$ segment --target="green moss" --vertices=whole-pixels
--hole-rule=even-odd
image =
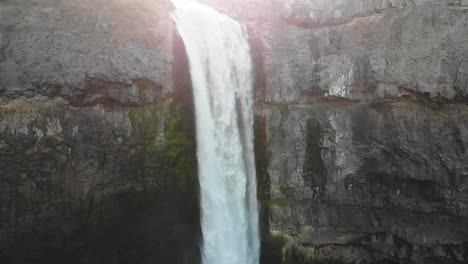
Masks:
[[[159,116],[163,111],[163,107],[153,104],[139,107],[134,107],[129,110],[129,116],[132,123],[134,129],[136,129],[136,132],[139,137],[138,140],[145,141],[151,138],[155,138],[155,134],[161,132],[159,121]]]
[[[270,205],[277,206],[277,207],[281,207],[281,208],[286,206],[288,204],[288,200],[285,198],[276,198],[271,200],[267,203]]]
[[[282,208],[288,205],[289,201],[289,199],[293,199],[294,193],[294,188],[289,186],[280,186],[280,191],[283,195],[285,197],[280,197],[272,199],[268,199],[260,200],[262,204],[268,206],[268,207],[273,206],[274,206]]]
[[[434,111],[438,111],[443,110],[444,106],[448,103],[446,99],[435,97],[437,98],[433,98],[421,101],[419,102],[426,108]]]
[[[322,146],[321,148],[322,131],[321,126],[319,121],[314,119],[309,119],[307,122],[306,138],[306,142],[305,161],[302,168],[303,174],[302,176],[305,182],[314,190],[318,187],[322,190],[324,190],[327,182],[327,179],[321,153]]]
[[[132,135],[130,139],[133,146],[128,150],[128,156],[131,160],[130,164],[134,166],[139,178],[151,179],[151,181],[161,189],[165,189],[164,183],[157,180],[163,170],[163,165],[160,160],[163,160],[163,129],[165,128],[160,125],[160,117],[162,114],[162,108],[158,105],[145,105],[147,106],[134,107],[129,109],[129,117],[131,121],[133,129]]]
[[[265,250],[269,252],[278,253],[274,255],[273,263],[290,264],[298,264],[302,263],[315,264],[340,264],[349,263],[348,261],[344,261],[342,256],[343,252],[330,251],[330,247],[327,248],[322,246],[317,246],[309,244],[306,245],[298,242],[294,237],[281,231],[274,230],[270,230],[267,238],[263,242],[266,246]],[[333,246],[332,244],[331,248],[340,249]]]
[[[261,236],[266,237],[269,232],[269,223],[270,209],[268,203],[270,199],[270,185],[271,185],[269,172],[268,167],[269,169],[270,156],[268,151],[267,142],[266,120],[264,116],[259,115],[255,115],[254,136],[254,147],[256,168],[257,184],[257,195],[260,202],[260,213],[259,217],[261,224]]]
[[[165,145],[168,157],[168,172],[174,179],[177,186],[181,189],[185,190],[194,177],[197,169],[195,156],[194,137],[189,134],[183,127],[183,118],[180,109],[175,109],[174,114],[168,119],[165,131],[166,137],[166,141]]]
[[[279,187],[280,192],[288,199],[294,199],[295,188],[287,185],[284,185]]]
[[[291,261],[291,252],[293,248],[294,244],[294,239],[290,236],[286,234],[279,231],[271,230],[270,229],[269,235],[267,239],[267,243],[277,252],[281,252],[280,256],[282,264],[289,264],[296,263]]]
[[[269,157],[267,149],[266,123],[265,117],[256,114],[255,120],[255,124],[254,128],[255,138],[254,144],[255,150],[255,160],[256,164],[257,184],[258,189],[257,191],[259,200],[270,200],[270,177],[268,169],[269,165]]]
[[[33,154],[37,153],[38,150],[37,147],[33,147],[28,149],[24,152],[24,155],[29,156],[33,155]]]
[[[316,264],[342,264],[349,263],[344,261],[342,256],[340,255],[344,252],[340,252],[335,248],[333,255],[329,255],[328,253],[324,252],[322,248],[318,246],[308,245],[307,246],[301,245],[295,245],[291,250],[292,254],[288,256],[290,261],[292,255],[304,260],[305,263]]]
[[[134,164],[138,164],[143,168],[140,172],[140,176],[147,178],[151,178],[156,179],[163,191],[176,189],[180,191],[185,191],[190,183],[196,182],[196,162],[194,146],[194,138],[191,134],[191,131],[184,126],[184,118],[178,106],[170,105],[147,105],[140,107],[136,107],[129,110],[129,116],[134,129],[131,140],[133,145],[128,152],[128,157],[135,160]]]

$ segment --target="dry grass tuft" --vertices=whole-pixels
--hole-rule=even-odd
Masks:
[[[0,112],[5,113],[28,113],[32,111],[34,107],[33,107],[31,103],[20,99],[17,99],[10,101],[8,104],[0,106]]]

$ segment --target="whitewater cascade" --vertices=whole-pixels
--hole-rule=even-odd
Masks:
[[[239,23],[211,8],[195,2],[183,0],[172,0],[176,8],[173,15],[179,33],[184,41],[190,65],[196,115],[197,147],[202,217],[201,221],[203,238],[202,251],[202,264],[259,264],[259,240],[257,196],[253,145],[254,99],[252,65],[246,31]]]

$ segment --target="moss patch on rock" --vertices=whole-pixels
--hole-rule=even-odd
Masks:
[[[294,239],[290,236],[283,233],[279,231],[273,230],[269,230],[268,235],[263,239],[262,246],[263,246],[262,251],[262,256],[261,263],[264,264],[288,264],[290,252],[293,245]]]
[[[195,155],[195,146],[194,137],[191,136],[188,131],[184,130],[183,125],[183,118],[180,110],[178,108],[170,117],[166,124],[165,135],[166,133],[166,139],[165,146],[168,157],[168,165],[167,170],[168,174],[172,176],[175,183],[181,190],[186,190],[189,184],[196,182],[195,176],[196,178],[197,165]]]
[[[157,188],[162,191],[176,189],[180,191],[186,191],[189,184],[196,184],[196,174],[197,168],[196,163],[194,138],[186,128],[183,123],[183,116],[179,107],[171,104],[162,104],[160,105],[148,105],[139,107],[135,107],[129,110],[129,116],[134,130],[132,134],[131,141],[133,146],[129,150],[128,156],[132,158],[139,167],[140,175],[150,182],[152,186]]]
[[[443,110],[445,106],[449,103],[447,99],[440,97],[435,97],[437,98],[432,98],[419,101],[418,102],[425,108],[435,111],[439,111]]]
[[[263,240],[264,246],[263,253],[268,254],[262,258],[261,264],[336,264],[355,263],[343,260],[342,256],[329,256],[330,250],[326,249],[323,250],[321,247],[312,245],[305,245],[298,243],[294,237],[278,230],[270,230],[268,236]]]
[[[275,198],[270,200],[265,203],[270,206],[284,207],[288,204],[288,200],[285,198],[281,197],[279,198]]]
[[[0,116],[24,115],[27,114],[35,114],[39,113],[46,114],[51,110],[53,110],[57,102],[49,100],[38,100],[36,101],[23,98],[16,99],[6,102],[0,102]]]
[[[256,114],[255,119],[255,124],[254,128],[255,138],[254,142],[255,154],[256,169],[258,188],[258,199],[261,201],[270,200],[270,177],[268,169],[269,165],[269,157],[267,147],[266,122],[265,117]]]

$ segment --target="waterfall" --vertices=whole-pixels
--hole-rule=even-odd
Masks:
[[[184,41],[189,60],[196,114],[197,148],[200,186],[202,241],[202,264],[259,264],[259,244],[258,213],[253,145],[254,99],[252,65],[246,30],[239,23],[207,6],[192,1],[180,0],[173,0],[175,7],[173,17],[179,33]]]

